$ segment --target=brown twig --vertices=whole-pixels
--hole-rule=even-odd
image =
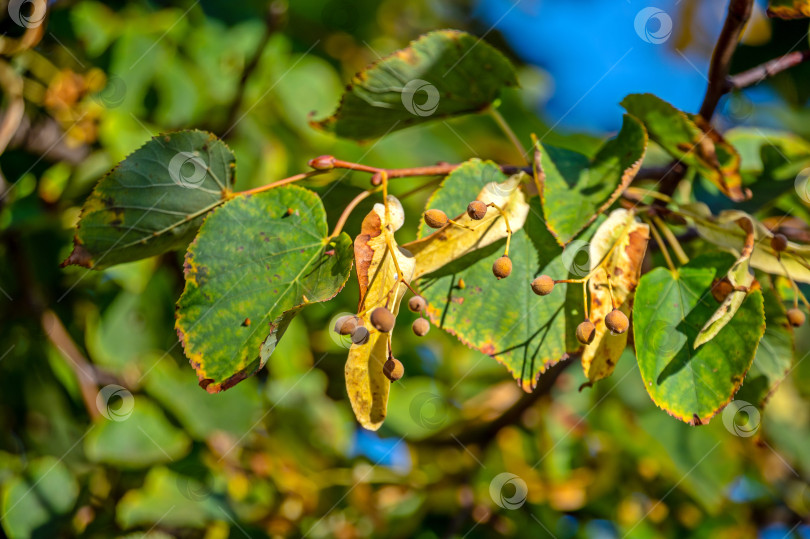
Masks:
[[[93,368],[80,351],[57,315],[51,309],[45,309],[40,316],[42,327],[52,345],[62,353],[77,378],[83,401],[88,413],[94,420],[101,416],[96,404],[96,399],[98,391],[98,382]]]
[[[768,61],[760,65],[730,77],[727,84],[727,91],[745,88],[751,86],[758,84],[768,78],[772,77],[781,72],[796,66],[806,61],[810,60],[810,50],[796,51]]]
[[[705,96],[699,112],[700,116],[709,123],[722,96],[728,91],[728,76],[730,63],[740,38],[743,28],[751,16],[754,0],[730,0],[726,19],[712,55],[708,76],[709,81],[707,87]]]
[[[492,441],[500,430],[519,421],[524,412],[530,408],[541,398],[550,393],[560,375],[574,363],[574,356],[569,356],[550,367],[540,376],[532,393],[524,395],[514,404],[496,419],[492,421],[461,432],[457,434],[439,437],[430,437],[418,443],[429,445],[451,445],[475,443],[485,446]]]
[[[265,19],[265,30],[259,43],[252,56],[246,64],[242,72],[235,97],[231,103],[224,123],[225,129],[222,138],[226,138],[233,131],[240,119],[238,115],[243,103],[248,80],[258,66],[264,51],[270,39],[281,26],[286,12],[286,3],[277,1],[270,4],[267,9],[267,13]]]

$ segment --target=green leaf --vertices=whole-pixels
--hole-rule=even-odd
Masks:
[[[124,529],[140,526],[152,526],[158,523],[167,527],[180,527],[203,528],[209,522],[213,520],[232,517],[223,499],[213,496],[201,477],[190,478],[177,474],[162,466],[150,469],[141,488],[128,491],[116,505],[116,522]]]
[[[541,162],[545,176],[542,193],[545,216],[548,228],[563,246],[568,243],[611,205],[634,178],[640,167],[646,151],[647,135],[644,126],[632,116],[625,115],[622,128],[618,135],[604,144],[592,160],[575,151],[546,147],[542,153]]]
[[[770,0],[767,12],[768,16],[784,19],[794,19],[810,17],[810,1],[806,0]]]
[[[56,516],[68,513],[76,503],[79,491],[77,483],[70,471],[63,462],[50,455],[33,460],[20,475],[15,475],[3,484],[2,501],[2,529],[11,539],[35,537],[56,537],[62,535],[54,528]]]
[[[432,120],[479,111],[494,101],[503,87],[518,86],[514,67],[501,53],[477,37],[456,30],[442,30],[428,33],[406,47],[379,61],[354,77],[337,110],[332,116],[312,124],[340,136],[360,140],[374,139],[389,132]]]
[[[767,325],[755,357],[754,361],[736,398],[753,404],[759,407],[764,406],[768,399],[788,373],[793,362],[794,338],[794,333],[788,322],[785,309],[775,290],[770,276],[759,272],[756,277],[760,284],[764,301],[764,309]]]
[[[233,435],[238,439],[251,430],[262,413],[262,405],[255,385],[243,384],[231,391],[212,397],[201,391],[191,376],[186,372],[178,368],[173,359],[163,357],[163,354],[152,354],[153,366],[146,371],[144,383],[145,390],[179,421],[186,431],[195,439],[203,440],[218,432],[225,432]]]
[[[718,303],[711,294],[712,280],[725,274],[735,261],[731,255],[710,254],[697,257],[676,272],[662,268],[656,268],[642,278],[637,289],[633,312],[633,327],[637,358],[644,385],[655,404],[680,420],[694,425],[706,423],[733,398],[751,364],[765,328],[762,293],[758,290],[749,293],[734,317],[712,340],[695,350],[694,343],[699,332],[716,310]]]
[[[750,269],[750,259],[754,250],[755,240],[755,222],[753,218],[743,212],[732,211],[726,212],[729,221],[738,225],[745,233],[745,239],[739,255],[733,266],[729,270],[725,278],[733,289],[723,300],[720,305],[701,330],[692,347],[697,348],[714,338],[727,323],[733,319],[742,304],[754,282],[754,277]]]
[[[352,264],[352,241],[345,233],[328,240],[326,215],[322,202],[314,192],[295,186],[286,186],[253,195],[238,196],[214,212],[204,223],[186,255],[185,266],[186,285],[178,304],[176,327],[187,356],[196,370],[202,387],[213,393],[229,388],[255,372],[265,364],[293,317],[307,304],[330,300],[341,290],[348,278]]]
[[[455,336],[465,344],[486,354],[503,363],[526,391],[531,391],[540,373],[580,346],[572,338],[575,325],[582,316],[580,309],[582,305],[581,287],[568,288],[565,284],[559,284],[549,296],[541,298],[532,293],[529,284],[540,272],[555,276],[568,275],[559,246],[542,221],[542,209],[536,197],[525,224],[513,234],[510,247],[513,270],[508,278],[497,280],[492,273],[492,263],[503,254],[504,240],[499,241],[465,255],[441,270],[426,276],[420,283],[421,290],[429,303],[428,315],[432,322]],[[481,187],[479,181],[468,181],[466,173],[447,178],[428,205],[428,209],[438,207],[450,215],[463,212],[470,200],[475,199]]]
[[[99,269],[160,254],[170,250],[185,248],[201,224],[206,214],[229,198],[234,180],[235,158],[226,145],[212,134],[199,131],[182,131],[155,137],[125,159],[98,183],[84,205],[74,239],[74,247],[70,256],[63,262],[63,266],[74,264],[89,268]]]
[[[651,139],[682,163],[696,170],[715,185],[727,196],[736,203],[750,198],[750,192],[743,190],[740,172],[740,157],[736,150],[715,131],[698,117],[688,115],[652,94],[631,94],[624,99],[621,104],[628,112],[643,122]]]
[[[141,468],[164,462],[170,462],[185,455],[190,449],[191,441],[185,433],[171,424],[160,408],[147,398],[139,395],[132,402],[131,413],[121,415],[111,414],[112,419],[104,419],[89,432],[84,441],[85,452],[91,461],[107,463],[124,468]]]

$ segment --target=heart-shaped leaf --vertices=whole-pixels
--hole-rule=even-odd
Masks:
[[[697,257],[676,272],[663,268],[657,268],[642,277],[637,289],[633,312],[633,327],[637,359],[645,387],[656,405],[678,419],[693,425],[706,423],[733,398],[752,362],[765,328],[762,293],[757,289],[748,294],[736,314],[711,341],[694,350],[694,342],[700,330],[714,313],[719,305],[710,292],[714,279],[725,274],[734,263],[734,256],[718,253]]]
[[[646,151],[647,135],[643,125],[633,117],[625,115],[622,128],[618,135],[604,144],[592,160],[586,156],[574,151],[547,147],[542,150],[541,163],[545,178],[543,185],[543,206],[548,227],[562,245],[566,245],[613,203],[634,178],[640,167]]]
[[[628,112],[643,122],[651,139],[685,165],[693,167],[732,200],[738,202],[750,198],[750,192],[743,188],[740,170],[740,157],[736,150],[712,128],[699,118],[688,115],[652,94],[631,94],[624,99],[621,104]]]
[[[322,202],[314,192],[295,186],[285,186],[253,195],[238,196],[216,210],[205,222],[187,252],[185,262],[186,285],[178,304],[176,327],[187,356],[197,372],[201,386],[214,393],[226,389],[255,372],[264,365],[295,315],[306,304],[330,300],[341,290],[348,278],[352,266],[351,239],[344,233],[335,238],[328,238],[326,215]]]
[[[438,261],[445,234],[459,235],[454,241],[461,241],[464,234],[486,238],[482,233],[449,226],[406,246],[414,251],[417,261],[417,275],[423,276],[418,286],[429,303],[428,315],[433,323],[459,338],[463,343],[484,353],[503,363],[526,391],[532,390],[539,375],[570,352],[580,348],[573,337],[574,328],[583,316],[581,287],[559,284],[549,296],[540,298],[531,292],[530,283],[541,272],[560,278],[567,276],[581,246],[574,246],[565,254],[544,225],[539,199],[535,198],[531,207],[519,211],[526,223],[514,232],[509,250],[513,268],[509,277],[497,281],[492,271],[493,262],[504,253],[505,228],[484,247],[477,239],[460,251],[450,249],[445,255],[447,266],[420,262],[431,242]],[[480,227],[463,212],[471,200],[499,193],[513,204],[516,211],[526,205],[522,193],[508,181],[500,188],[491,181],[503,176],[495,165],[475,160],[468,163],[447,177],[428,203],[427,209],[441,209],[449,215],[462,215],[460,222]],[[482,229],[494,230],[503,221],[491,207],[486,216],[492,214],[493,222]],[[437,271],[422,273],[425,266]]]
[[[98,183],[84,205],[74,240],[74,249],[62,266],[73,264],[95,269],[99,269],[156,255],[175,249],[184,249],[194,236],[206,214],[229,199],[234,181],[235,159],[229,148],[212,134],[199,131],[182,131],[155,137],[125,159]]]
[[[452,30],[442,30],[428,33],[406,47],[381,60],[355,76],[344,95],[337,111],[329,118],[313,123],[313,126],[333,132],[339,136],[359,140],[376,138],[393,131],[435,119],[479,111],[494,101],[503,87],[518,85],[513,65],[498,51],[479,38],[463,32]]]

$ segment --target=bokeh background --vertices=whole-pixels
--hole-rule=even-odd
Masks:
[[[690,112],[700,106],[711,49],[725,14],[726,2],[482,0],[478,2],[425,0],[165,1],[140,2],[53,1],[36,47],[0,56],[4,115],[14,102],[16,76],[21,77],[26,116],[0,159],[0,462],[2,531],[10,537],[421,537],[810,537],[810,362],[801,361],[810,348],[808,332],[797,332],[797,363],[763,410],[754,409],[743,427],[716,418],[707,426],[692,428],[656,409],[645,391],[630,350],[611,378],[580,392],[583,377],[577,364],[562,373],[552,388],[534,396],[525,396],[502,366],[435,328],[421,341],[406,330],[412,313],[400,315],[397,352],[407,376],[392,388],[388,420],[377,434],[358,428],[345,395],[343,371],[347,345],[329,331],[336,316],[355,309],[358,291],[353,279],[334,302],[310,307],[296,318],[265,370],[226,392],[213,396],[200,389],[173,332],[174,303],[182,290],[182,252],[95,272],[58,266],[68,253],[80,206],[100,176],[156,133],[185,128],[207,129],[226,139],[238,158],[237,189],[255,187],[307,169],[306,160],[322,154],[384,167],[416,166],[477,157],[513,164],[519,157],[489,117],[468,116],[401,131],[364,146],[313,131],[307,121],[331,114],[350,76],[429,30],[449,27],[471,31],[502,50],[518,65],[522,89],[504,93],[500,110],[525,143],[533,131],[547,143],[590,152],[621,123],[620,99],[628,93],[650,91]],[[784,129],[809,138],[810,66],[804,65],[722,101],[719,123],[724,129],[745,124]],[[737,72],[789,51],[807,48],[807,21],[768,21],[759,3],[731,69]],[[368,185],[368,176],[346,173],[305,182],[322,196],[333,222],[342,206]],[[400,241],[413,238],[428,190],[412,192],[423,182],[404,178],[393,185],[410,213]],[[20,37],[24,30],[8,16],[0,24],[4,39]],[[652,6],[658,15],[638,30],[637,13]],[[345,226],[354,235],[372,199]]]

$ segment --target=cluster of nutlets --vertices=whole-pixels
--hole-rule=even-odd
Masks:
[[[605,316],[605,324],[608,330],[615,334],[623,334],[629,329],[629,321],[626,315],[620,310],[615,308]],[[576,337],[580,343],[587,345],[593,342],[596,330],[595,326],[589,319],[586,312],[586,317],[584,321],[579,324],[576,329]],[[531,287],[534,293],[541,296],[546,296],[552,292],[557,282],[547,275],[542,275],[532,280]]]
[[[805,314],[795,306],[787,310],[786,313],[789,323],[794,327],[798,327],[803,325],[806,319]],[[771,248],[781,257],[781,253],[788,247],[788,239],[782,234],[775,234],[770,241]],[[796,287],[795,290],[799,290]]]
[[[345,315],[336,320],[333,330],[340,335],[350,335],[353,343],[357,345],[367,344],[370,335],[369,330],[365,327],[362,319],[356,315]],[[421,337],[427,334],[430,328],[430,324],[423,316],[427,307],[427,301],[421,296],[415,295],[408,301],[408,307],[412,312],[419,313],[420,317],[415,320],[412,325],[412,330],[415,335]],[[386,307],[382,306],[374,309],[370,314],[369,321],[376,330],[382,333],[390,333],[395,323],[395,315]],[[388,379],[393,382],[398,380],[404,375],[404,368],[401,362],[390,356],[383,366],[383,372]]]
[[[447,217],[446,213],[437,209],[428,209],[424,215],[424,221],[429,228],[437,229],[441,228],[449,223],[455,225],[457,224]],[[497,279],[507,278],[512,273],[512,262],[508,255],[504,254],[495,261],[493,265],[493,272]],[[469,217],[474,220],[481,220],[487,215],[488,205],[478,200],[474,200],[468,204],[466,212]]]

